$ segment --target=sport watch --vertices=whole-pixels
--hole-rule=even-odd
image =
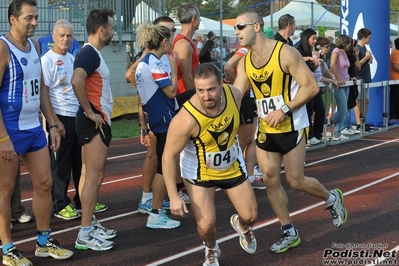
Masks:
[[[284,114],[288,115],[291,111],[291,110],[287,104],[285,104],[281,106],[281,110]]]
[[[142,128],[141,130],[140,128],[140,134],[143,136],[145,136],[149,134],[150,130],[151,129],[146,128]]]

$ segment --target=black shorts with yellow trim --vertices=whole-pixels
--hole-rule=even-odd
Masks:
[[[247,180],[247,176],[248,175],[244,174],[230,179],[222,180],[212,180],[206,181],[196,180],[184,178],[186,181],[196,186],[204,187],[207,188],[218,187],[221,189],[230,189],[240,185],[241,184]]]
[[[303,137],[308,135],[308,127],[300,130],[284,133],[270,134],[262,132],[257,131],[256,134],[256,140],[255,140],[257,147],[263,150],[270,152],[278,152],[282,154],[286,154],[298,146]]]

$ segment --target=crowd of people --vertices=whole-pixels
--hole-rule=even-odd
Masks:
[[[250,254],[257,252],[257,242],[252,227],[259,215],[254,189],[264,189],[271,206],[281,225],[282,235],[268,250],[273,253],[282,253],[301,244],[299,232],[290,219],[287,194],[281,184],[281,168],[284,161],[286,180],[292,189],[298,190],[323,200],[332,217],[333,225],[338,228],[344,225],[348,216],[342,191],[337,188],[329,190],[315,178],[304,176],[304,164],[307,142],[314,146],[324,140],[323,127],[326,120],[325,108],[318,82],[332,83],[337,110],[327,123],[333,125],[332,140],[342,140],[360,131],[360,93],[356,86],[347,86],[347,81],[360,79],[371,83],[370,66],[374,57],[366,47],[371,39],[371,30],[359,29],[357,41],[345,35],[338,36],[331,51],[332,41],[309,28],[302,32],[299,44],[294,48],[290,36],[295,32],[295,18],[288,14],[280,16],[277,32],[265,27],[262,17],[256,11],[246,11],[237,16],[234,28],[241,47],[227,60],[222,73],[212,61],[211,51],[218,48],[219,61],[226,58],[225,43],[220,44],[212,31],[195,43],[193,37],[200,24],[200,11],[195,4],[183,4],[176,13],[182,28],[176,35],[175,21],[166,15],[155,19],[152,24],[142,24],[137,29],[137,43],[144,50],[126,72],[126,78],[137,87],[139,96],[140,142],[148,148],[143,170],[142,197],[138,204],[138,211],[148,215],[146,227],[153,229],[173,229],[180,226],[181,221],[169,218],[167,211],[176,216],[186,216],[189,205],[197,223],[197,232],[205,247],[204,265],[216,266],[221,253],[216,238],[215,188],[220,188],[235,207],[237,214],[232,214],[230,224],[238,234],[241,247]],[[67,220],[81,218],[81,224],[75,243],[75,249],[105,251],[113,248],[116,231],[104,228],[96,219],[94,213],[107,210],[107,206],[96,201],[103,180],[108,148],[111,142],[111,115],[113,102],[109,70],[100,51],[111,43],[114,33],[114,11],[106,9],[92,9],[88,15],[86,23],[88,39],[82,48],[77,44],[71,23],[62,19],[55,22],[52,34],[36,41],[33,37],[39,20],[36,0],[13,0],[8,8],[10,32],[0,37],[0,115],[0,195],[0,232],[4,265],[31,265],[12,242],[10,221],[29,222],[33,219],[21,205],[19,164],[21,159],[29,171],[33,186],[33,208],[37,229],[36,256],[69,259],[75,253],[64,248],[51,236],[50,215]],[[399,49],[394,49],[391,54],[391,79],[399,75]],[[73,205],[67,194],[71,177],[76,189]],[[391,119],[399,119],[397,98],[393,98]],[[352,126],[349,110],[353,107],[357,124]],[[399,85],[392,85],[391,96],[397,95]],[[366,113],[370,91],[364,90],[366,102]],[[331,57],[329,65],[325,57],[330,51]],[[399,48],[399,37],[394,47]],[[44,116],[40,121],[39,112]]]

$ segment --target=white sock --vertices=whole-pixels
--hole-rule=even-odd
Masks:
[[[330,195],[327,201],[326,200],[326,204],[327,206],[331,206],[334,202],[336,198],[335,195],[330,192],[329,195],[330,193]]]
[[[141,203],[143,203],[143,204],[150,199],[152,199],[152,192],[144,192],[143,190],[142,194]]]
[[[255,176],[253,175],[249,175],[248,178],[251,183],[255,180]]]
[[[86,239],[89,233],[92,229],[92,226],[88,226],[90,227],[81,227],[79,233],[79,238],[83,238]]]

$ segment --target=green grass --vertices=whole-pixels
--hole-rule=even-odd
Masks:
[[[139,135],[140,126],[138,124],[138,118],[137,114],[134,115],[128,115],[112,119],[111,130],[112,128],[112,139],[114,140],[128,138],[140,136]]]

